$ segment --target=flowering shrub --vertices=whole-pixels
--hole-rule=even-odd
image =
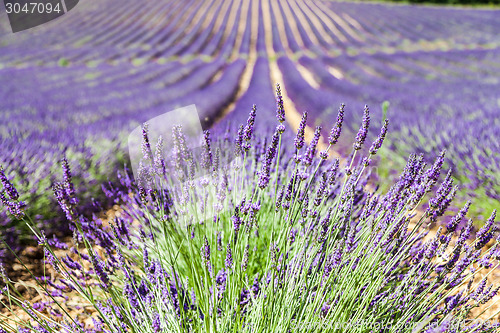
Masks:
[[[337,1],[293,1],[298,4],[275,3],[269,6],[257,0],[240,5],[240,1],[186,3],[170,0],[140,5],[136,0],[108,0],[100,4],[80,3],[77,15],[64,16],[64,36],[50,25],[13,35],[5,25],[0,26],[0,86],[0,163],[25,200],[29,199],[28,214],[46,231],[51,225],[59,232],[65,225],[56,217],[56,204],[50,192],[58,162],[65,154],[71,164],[81,210],[89,213],[93,198],[103,199],[98,184],[115,175],[115,168],[123,164],[127,156],[115,154],[124,150],[124,135],[139,124],[168,110],[193,103],[198,106],[203,124],[208,127],[217,119],[244,120],[248,108],[258,99],[261,110],[272,110],[273,99],[271,78],[280,73],[288,95],[298,109],[310,109],[309,124],[334,115],[336,105],[343,100],[354,110],[365,102],[374,107],[386,100],[391,102],[392,133],[397,139],[386,143],[386,157],[392,162],[383,165],[386,176],[404,167],[404,156],[416,151],[422,152],[429,164],[440,146],[448,148],[448,164],[453,170],[452,176],[462,184],[455,201],[456,208],[471,195],[476,197],[471,216],[486,216],[491,206],[500,203],[499,147],[500,123],[498,100],[500,45],[498,10],[437,8]],[[22,224],[0,210],[0,231],[13,247],[29,234]],[[358,118],[347,115],[344,128],[357,131]],[[122,7],[124,19],[108,19],[108,12],[114,12]],[[261,113],[258,122],[268,123],[272,113]],[[81,17],[96,17],[92,24],[82,25]],[[348,140],[338,144],[336,150],[343,153],[341,145],[351,146]]]
[[[48,295],[49,303],[28,304],[12,293],[9,302],[24,308],[32,321],[14,324],[2,322],[4,331],[32,332],[299,332],[340,330],[344,332],[457,332],[457,322],[463,332],[495,332],[499,326],[483,323],[464,326],[471,309],[488,302],[500,288],[486,285],[486,277],[477,285],[472,281],[480,271],[499,266],[500,250],[497,243],[482,254],[481,250],[497,233],[495,211],[470,243],[472,220],[459,230],[469,204],[434,236],[427,238],[426,223],[441,216],[451,202],[453,191],[449,173],[434,195],[432,191],[439,180],[444,157],[444,151],[430,167],[423,162],[423,156],[412,155],[397,182],[385,194],[368,191],[366,186],[370,163],[382,145],[390,123],[385,121],[367,156],[358,156],[367,140],[370,116],[367,106],[353,146],[354,150],[347,161],[329,160],[329,153],[341,134],[344,109],[342,105],[324,148],[321,143],[321,127],[316,128],[312,141],[306,145],[304,135],[307,116],[305,112],[295,135],[286,129],[282,99],[278,89],[277,125],[271,136],[255,136],[255,108],[232,140],[205,131],[200,159],[190,153],[180,128],[174,129],[175,157],[167,161],[153,150],[144,129],[144,171],[140,182],[134,182],[125,171],[119,178],[126,191],[110,186],[105,187],[107,196],[121,199],[123,212],[108,224],[98,219],[90,220],[75,214],[76,199],[68,164],[63,162],[64,181],[54,186],[56,196],[74,231],[73,247],[67,257],[57,257],[42,231],[33,228],[58,279],[39,279],[39,286]],[[63,291],[77,291],[96,312],[93,328],[84,327],[80,319],[70,317],[56,298]],[[8,182],[1,178],[8,197],[2,197],[3,203],[16,215],[22,207]],[[431,195],[429,209],[420,210],[418,205],[426,195]],[[3,292],[11,292],[12,282],[3,274],[7,286]],[[223,159],[234,159],[236,163],[221,163]],[[54,313],[64,319],[52,320]]]

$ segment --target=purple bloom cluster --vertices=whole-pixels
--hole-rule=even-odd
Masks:
[[[205,129],[220,119],[221,111],[230,105],[233,110],[221,123],[241,121],[256,99],[262,112],[261,122],[267,125],[276,119],[268,110],[277,109],[278,132],[283,134],[285,115],[281,91],[284,87],[298,110],[310,109],[309,124],[328,117],[339,102],[344,101],[352,108],[361,108],[363,100],[376,108],[384,100],[390,101],[395,134],[390,146],[394,153],[425,152],[427,163],[437,146],[448,147],[453,178],[459,178],[464,185],[458,190],[454,188],[430,213],[436,221],[456,194],[464,202],[464,193],[472,190],[495,206],[500,198],[498,139],[499,134],[497,92],[499,56],[496,11],[485,11],[469,8],[458,12],[450,8],[418,8],[369,3],[355,4],[332,2],[310,4],[300,0],[297,5],[273,4],[267,14],[259,1],[251,11],[251,24],[244,24],[243,18],[250,18],[248,6],[210,4],[206,22],[195,19],[204,7],[198,4],[183,6],[173,1],[157,2],[138,11],[133,0],[125,0],[123,17],[132,16],[139,27],[157,15],[166,19],[147,27],[149,32],[133,31],[129,20],[117,20],[111,28],[108,20],[97,20],[95,24],[81,25],[77,17],[67,21],[70,26],[80,27],[71,38],[75,43],[60,52],[39,52],[48,46],[57,44],[61,38],[57,32],[40,27],[45,37],[42,41],[37,34],[28,32],[21,38],[6,38],[2,46],[2,86],[0,108],[4,120],[0,138],[0,161],[9,171],[9,178],[33,204],[29,206],[38,216],[37,223],[48,225],[47,217],[60,222],[54,198],[47,204],[54,177],[51,171],[67,150],[76,184],[76,195],[82,202],[81,210],[89,215],[100,209],[92,205],[92,198],[101,199],[102,208],[108,206],[100,184],[126,162],[117,152],[125,150],[118,144],[134,123],[142,122],[181,105],[196,104]],[[7,209],[0,212],[0,218],[5,239],[17,238],[10,230],[10,219],[22,216],[23,209],[7,185],[0,199]],[[237,141],[241,151],[250,153],[255,127],[252,114]],[[283,85],[278,85],[274,97],[270,74],[275,60],[282,75]],[[336,144],[341,127],[334,124],[328,143]],[[354,129],[354,118],[346,114],[344,128]],[[360,148],[366,130],[358,132],[355,148]],[[151,143],[145,142],[144,156],[152,159]],[[249,83],[241,97],[237,89],[243,79]],[[454,47],[430,47],[439,40]],[[302,71],[310,73],[317,85],[310,84]],[[341,125],[344,115],[342,106],[336,123]],[[449,24],[435,24],[443,17],[449,18]],[[204,165],[214,166],[214,161],[208,155]],[[163,172],[162,160],[155,159],[159,164],[154,168]],[[106,7],[113,8],[119,0],[110,0]],[[105,41],[118,46],[119,52],[109,47]],[[297,146],[303,146],[303,140],[299,132]],[[362,162],[367,166],[374,162],[367,157]],[[381,140],[377,140],[372,147],[374,153]],[[409,22],[424,29],[411,29]],[[60,87],[73,87],[62,94]],[[268,54],[270,45],[276,57]],[[322,158],[327,158],[327,152],[319,152]],[[379,116],[374,111],[373,118],[379,121]],[[263,133],[266,126],[258,126]],[[100,179],[89,179],[90,174]]]
[[[307,111],[303,113],[298,129],[294,143],[297,150],[299,150],[304,146],[305,142],[305,130],[307,119]]]
[[[336,124],[332,127],[330,135],[328,139],[329,145],[333,145],[337,143],[341,133],[342,127],[342,125],[344,121],[344,111],[345,105],[341,104],[338,112]]]
[[[276,100],[277,108],[276,115],[279,122],[279,123],[283,123],[285,120],[285,112],[283,102],[283,98],[281,92],[281,88],[279,84],[276,84]]]
[[[250,148],[250,140],[252,139],[254,131],[256,114],[256,105],[254,104],[250,113],[243,131],[243,139],[244,141],[242,145],[243,145],[243,150],[247,153]]]
[[[88,290],[79,286],[91,284],[104,296],[103,302],[95,304],[101,315],[96,324],[111,332],[125,332],[139,326],[153,332],[183,330],[236,330],[258,324],[263,331],[283,314],[290,314],[290,320],[337,320],[347,315],[393,324],[422,322],[423,318],[431,318],[424,329],[428,329],[443,317],[461,318],[474,305],[488,302],[498,290],[481,285],[476,292],[463,287],[473,276],[466,271],[476,264],[486,270],[500,259],[499,240],[487,254],[481,255],[482,248],[496,236],[495,211],[477,235],[474,243],[468,243],[473,228],[470,220],[464,229],[460,224],[469,209],[470,202],[429,241],[420,225],[426,219],[444,214],[445,202],[454,191],[449,173],[429,202],[429,209],[422,212],[416,207],[434,187],[439,180],[444,161],[444,151],[428,169],[421,156],[412,155],[397,182],[385,194],[369,190],[364,159],[378,151],[386,135],[387,121],[369,151],[358,160],[332,160],[316,155],[322,128],[317,128],[300,164],[294,163],[303,135],[304,124],[295,135],[283,132],[278,125],[270,138],[253,135],[256,118],[254,107],[247,121],[233,137],[213,131],[214,143],[208,131],[204,135],[203,167],[212,171],[202,179],[190,178],[190,186],[175,187],[168,184],[169,177],[184,168],[196,158],[181,130],[174,126],[176,160],[165,165],[166,184],[154,193],[147,192],[125,176],[119,176],[123,190],[110,182],[103,188],[121,204],[122,210],[115,220],[108,223],[78,215],[76,195],[68,163],[63,161],[63,181],[55,185],[55,192],[62,208],[74,226],[75,245],[63,260],[53,256],[48,246],[57,244],[42,237],[41,243],[46,249],[47,259],[62,276],[48,282],[51,295],[60,295],[63,290]],[[355,149],[359,155],[368,133],[369,115],[366,107],[363,123],[356,139]],[[244,152],[246,158],[238,168],[224,167],[223,158]],[[82,251],[81,242],[100,251]],[[422,219],[414,226],[410,223],[420,213]],[[349,173],[342,172],[341,165],[350,164]],[[336,129],[332,135],[334,141],[339,140]]]
[[[279,133],[277,129],[273,135],[271,143],[268,147],[265,156],[263,165],[259,175],[259,186],[262,190],[268,185],[270,180],[271,166],[272,163],[277,154],[278,145],[279,141]]]
[[[306,151],[304,156],[302,160],[302,162],[305,166],[309,166],[311,165],[316,154],[316,150],[321,134],[321,126],[317,126],[315,130],[313,138]]]
[[[362,124],[357,134],[355,142],[353,146],[355,151],[356,150],[360,150],[362,146],[365,141],[368,134],[368,131],[370,123],[370,116],[368,106],[365,106]]]
[[[15,200],[19,199],[19,195],[17,191],[5,174],[3,167],[0,166],[0,181],[3,185],[3,189],[7,194],[9,196],[10,200],[17,201]]]
[[[386,119],[382,128],[381,129],[380,133],[377,138],[373,143],[371,147],[370,148],[370,153],[371,155],[375,155],[382,145],[386,135],[388,129],[389,121],[390,120]]]

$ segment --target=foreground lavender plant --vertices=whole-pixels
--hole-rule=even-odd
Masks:
[[[468,316],[472,309],[489,301],[499,290],[483,282],[472,288],[474,276],[499,265],[500,253],[498,241],[482,254],[481,249],[497,235],[494,212],[478,233],[474,242],[467,242],[472,230],[472,222],[460,229],[459,222],[465,217],[468,206],[432,238],[426,241],[424,224],[443,215],[452,187],[449,176],[441,183],[429,209],[420,211],[418,205],[433,188],[439,178],[445,152],[427,169],[422,157],[411,156],[400,178],[386,194],[366,191],[369,159],[379,151],[387,133],[388,121],[384,123],[367,156],[358,158],[353,154],[346,165],[338,160],[328,161],[328,152],[338,139],[342,125],[343,105],[332,131],[327,149],[315,156],[322,135],[319,126],[310,145],[304,143],[305,114],[297,135],[284,132],[282,100],[278,89],[278,127],[268,140],[252,136],[256,111],[253,107],[246,126],[241,126],[235,140],[217,140],[219,134],[204,132],[202,160],[197,161],[184,143],[179,143],[179,158],[165,164],[166,171],[156,178],[159,190],[153,193],[137,187],[126,175],[119,176],[128,191],[108,190],[122,201],[122,214],[107,226],[97,219],[89,220],[73,215],[69,168],[64,164],[64,182],[55,189],[62,208],[75,227],[74,258],[57,258],[41,232],[34,229],[53,266],[58,267],[59,279],[44,287],[48,295],[64,281],[65,288],[78,291],[99,313],[93,332],[300,332],[340,330],[344,332],[455,332],[456,324]],[[47,331],[86,332],[77,322],[51,321],[33,307],[27,306],[37,323],[24,323],[24,329],[5,324],[5,329],[21,332]],[[365,108],[363,121],[354,146],[356,153],[368,137],[369,111]],[[209,170],[179,186],[174,178],[182,170]],[[461,327],[464,331],[487,332],[499,331],[498,324]],[[232,169],[222,160],[236,155],[244,157],[237,169]],[[176,137],[183,138],[180,128],[175,128]],[[104,251],[94,250],[96,244]],[[83,267],[92,267],[89,273]]]

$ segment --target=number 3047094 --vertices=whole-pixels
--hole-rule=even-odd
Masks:
[[[23,13],[30,14],[42,14],[46,13],[49,14],[53,12],[59,13],[63,10],[60,7],[60,3],[53,5],[50,3],[39,3],[34,2],[30,3],[26,3],[22,5],[18,3],[6,3],[6,12],[9,14],[13,13],[18,14]]]

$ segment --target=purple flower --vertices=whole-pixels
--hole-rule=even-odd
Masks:
[[[370,149],[370,153],[371,155],[375,155],[382,145],[386,135],[389,123],[389,121],[390,120],[386,119],[382,128],[381,129],[380,133],[376,140],[372,143],[372,145]]]
[[[16,189],[8,179],[6,175],[5,174],[3,167],[0,166],[0,181],[2,184],[5,191],[10,198],[10,199],[15,201],[19,199],[19,195],[17,190]]]
[[[437,191],[435,196],[429,202],[429,207],[427,211],[431,218],[431,221],[435,222],[438,216],[442,216],[448,207],[455,194],[456,189],[452,190],[453,181],[451,171],[450,169],[445,179],[441,184]]]
[[[69,197],[69,203],[73,205],[75,205],[79,202],[75,196],[75,191],[74,186],[72,182],[72,177],[70,167],[68,162],[66,158],[65,157],[62,161],[63,175],[63,183],[65,187],[67,194],[68,199]]]
[[[284,188],[283,186],[278,190],[278,194],[277,196],[275,205],[276,207],[276,211],[280,211],[279,210],[281,207],[282,202],[284,193]]]
[[[227,274],[225,270],[223,269],[221,269],[216,276],[216,280],[215,278],[217,289],[217,295],[219,299],[223,299],[223,295],[226,289],[227,278]]]
[[[222,251],[223,247],[222,246],[222,235],[221,231],[217,231],[216,244],[217,242],[217,249],[218,251]]]
[[[244,127],[243,125],[240,125],[237,135],[235,139],[235,155],[237,156],[241,154],[243,150],[243,146],[242,145],[243,143]]]
[[[155,332],[161,332],[162,328],[159,314],[157,313],[156,313],[153,321],[152,324],[154,331]]]
[[[71,199],[72,198],[68,197],[68,193],[66,190],[66,186],[62,183],[55,183],[52,188],[55,196],[60,206],[65,213],[68,220],[70,221],[74,221],[75,219],[74,207],[71,203]]]
[[[446,226],[448,232],[451,233],[455,231],[459,224],[465,216],[466,215],[471,204],[471,201],[468,201],[465,205],[459,212],[459,213],[450,220]]]
[[[322,175],[316,194],[315,201],[314,199],[314,204],[315,206],[319,206],[321,203],[325,194],[326,188],[328,181],[328,177],[326,172],[323,172]]]
[[[499,290],[500,290],[500,286],[498,287],[497,287],[491,291],[484,297],[480,300],[480,304],[485,304],[490,301],[493,297],[495,297]]]
[[[246,141],[250,141],[252,137],[254,131],[254,127],[256,115],[256,105],[254,104],[247,120],[246,126],[244,127],[243,138]]]
[[[453,183],[453,180],[451,176],[452,175],[451,170],[449,170],[446,177],[445,178],[436,192],[436,196],[435,197],[431,199],[429,203],[430,207],[437,208],[439,207],[441,203],[451,191]]]
[[[245,271],[246,271],[248,265],[249,255],[249,245],[247,244],[244,251],[242,260],[241,265],[242,270]]]
[[[177,150],[178,153],[183,160],[186,161],[190,160],[192,158],[191,153],[189,150],[186,138],[184,134],[183,129],[181,125],[175,125],[172,130],[173,134],[172,136],[173,140],[174,146]]]
[[[439,245],[439,236],[441,233],[442,227],[439,227],[439,228],[435,236],[426,246],[424,254],[427,259],[429,259],[433,258],[436,253],[437,250]]]
[[[463,229],[462,230],[459,237],[457,241],[457,245],[456,246],[462,247],[465,243],[466,241],[469,237],[472,231],[473,227],[473,223],[472,219],[469,219],[467,224],[465,228]]]
[[[301,215],[304,219],[308,216],[309,212],[308,205],[309,207],[309,195],[307,191],[302,198],[302,207],[303,207],[301,211]]]
[[[337,143],[341,133],[343,121],[344,119],[344,109],[345,105],[341,104],[338,112],[336,125],[334,125],[329,136],[328,141],[330,145],[333,145]]]
[[[278,254],[280,250],[277,245],[276,243],[272,243],[270,247],[270,251],[271,267],[275,268],[277,264],[277,254]]]
[[[204,240],[204,245],[202,246],[201,251],[202,261],[209,271],[211,273],[210,253],[210,245],[209,245],[207,237],[205,235]]]
[[[284,124],[279,124],[278,126],[277,124],[276,130],[280,135],[284,133],[286,128]]]
[[[231,248],[229,242],[227,245],[226,253],[225,266],[228,271],[229,271],[232,269],[233,265],[233,261]]]
[[[446,311],[449,312],[450,312],[459,305],[461,297],[462,297],[462,293],[461,292],[456,295],[449,298],[446,305]]]
[[[204,136],[202,146],[203,152],[202,150],[201,163],[202,167],[207,170],[210,170],[212,165],[213,160],[211,148],[211,144],[210,131],[206,130],[205,132],[204,130]]]
[[[48,248],[44,247],[44,254],[47,262],[53,267],[56,272],[61,273],[61,269],[60,268],[57,260],[49,250]]]
[[[82,267],[78,262],[73,260],[68,254],[65,258],[64,256],[61,260],[66,266],[72,270],[81,270],[82,268]]]
[[[481,295],[482,295],[487,282],[487,278],[485,276],[476,288],[476,290],[471,294],[471,298],[477,300],[478,300]]]
[[[288,182],[285,194],[285,199],[288,203],[291,200],[293,195],[295,195],[294,187],[297,185],[298,181],[296,172],[294,171]]]
[[[268,146],[261,170],[259,173],[259,188],[264,189],[269,183],[270,179],[271,165],[276,155],[279,141],[279,134],[277,130],[273,135],[272,141],[270,145]]]
[[[302,118],[299,124],[298,130],[295,138],[294,141],[295,146],[297,150],[299,150],[304,146],[305,142],[305,130],[307,118],[307,111],[305,111],[302,116]]]
[[[175,311],[178,317],[180,317],[180,311],[181,309],[179,299],[179,292],[177,289],[175,280],[170,279],[169,282],[169,286],[168,295],[171,301]]]
[[[110,287],[111,286],[109,278],[107,272],[106,274],[104,263],[100,260],[92,253],[91,252],[90,258],[93,265],[95,274],[97,275],[99,279],[103,284],[106,289]]]
[[[353,146],[355,150],[359,150],[362,146],[365,141],[367,136],[370,123],[370,119],[368,106],[365,105],[364,112],[363,121],[362,119],[362,124],[358,132],[356,137],[356,141]]]
[[[17,219],[21,219],[25,216],[24,211],[24,209],[26,206],[25,202],[21,201],[11,201],[6,198],[4,194],[4,192],[0,192],[0,202],[6,207],[11,215],[12,215]]]
[[[298,229],[294,228],[293,227],[290,231],[289,236],[289,240],[290,244],[293,244],[295,242],[296,236],[298,232]]]
[[[279,122],[282,123],[285,121],[285,112],[284,108],[282,95],[281,93],[281,89],[279,84],[276,84],[276,94],[277,108],[276,115]]]
[[[329,306],[328,302],[325,302],[322,307],[321,309],[321,313],[323,317],[326,317],[328,313],[330,310],[330,304]]]
[[[472,254],[470,250],[467,250],[467,252],[465,256],[461,258],[453,270],[453,271],[456,277],[463,273],[468,266],[472,263],[476,261],[476,260],[479,256],[481,252],[479,250],[473,253]],[[453,281],[456,282],[458,281]]]
[[[442,200],[438,209],[435,214],[438,216],[440,216],[444,214],[444,213],[448,208],[450,204],[453,200],[458,190],[458,186],[454,186],[451,190],[449,194]]]
[[[231,218],[231,219],[233,223],[234,231],[237,233],[240,229],[240,227],[242,223],[242,221],[239,215],[239,208],[237,207],[236,206],[235,211],[234,215]]]
[[[165,175],[166,171],[165,166],[165,162],[163,158],[163,137],[160,135],[157,142],[155,151],[155,155],[153,164],[154,170],[157,175]]]
[[[321,135],[321,126],[317,126],[315,131],[314,136],[310,144],[307,148],[305,155],[302,160],[303,164],[307,166],[310,166],[316,153],[316,149]]]
[[[431,190],[432,186],[436,183],[439,178],[441,169],[444,162],[444,158],[447,150],[443,150],[440,154],[436,159],[433,165],[430,169],[426,171],[425,176],[426,177],[425,184],[425,191],[428,192]]]
[[[317,241],[320,243],[325,242],[328,234],[332,209],[333,208],[329,208],[325,217],[321,222],[320,226],[321,228],[318,237]]]
[[[496,216],[496,210],[493,210],[493,211],[490,217],[476,235],[476,242],[475,247],[476,249],[480,249],[485,245],[493,238],[494,234],[497,230],[497,226],[494,225]]]
[[[446,264],[446,268],[450,270],[454,267],[460,257],[461,252],[459,251],[462,249],[458,248],[455,248],[452,253],[451,256],[451,257]]]
[[[328,184],[330,185],[334,185],[336,180],[337,174],[339,167],[339,159],[335,159],[332,164],[328,171]]]
[[[143,158],[146,160],[152,161],[153,160],[153,156],[151,147],[148,134],[149,134],[149,125],[148,123],[144,123],[142,127],[142,148]]]

